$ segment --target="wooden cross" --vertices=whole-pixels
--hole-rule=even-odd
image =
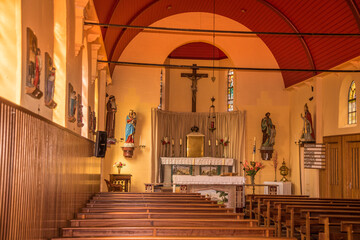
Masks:
[[[199,68],[198,69],[197,64],[193,64],[192,68],[191,66],[192,72],[193,73],[181,73],[181,77],[186,77],[192,81],[192,87],[191,85],[192,93],[192,112],[196,112],[196,99],[197,85],[197,81],[202,78],[207,78],[208,76],[208,74],[201,74],[197,73],[197,71]]]

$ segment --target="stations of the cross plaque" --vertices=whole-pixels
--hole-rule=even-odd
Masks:
[[[197,85],[197,81],[201,79],[202,78],[207,78],[208,76],[208,74],[201,74],[197,73],[197,71],[199,68],[198,69],[197,64],[192,64],[194,65],[190,68],[192,69],[192,73],[181,73],[181,77],[186,77],[192,81],[191,89],[192,91],[192,112],[196,112],[196,99]]]

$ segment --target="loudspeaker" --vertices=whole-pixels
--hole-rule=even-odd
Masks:
[[[105,157],[106,150],[107,146],[107,132],[103,131],[97,131],[96,134],[95,152],[95,156],[98,157]]]

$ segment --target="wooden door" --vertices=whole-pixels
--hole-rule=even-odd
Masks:
[[[349,135],[343,137],[343,177],[343,198],[360,198],[360,156],[359,158],[360,152],[360,135]]]
[[[342,160],[342,136],[333,136],[331,137],[324,137],[323,141],[326,147],[326,166],[325,170],[320,170],[319,178],[320,186],[320,197],[335,198],[343,198],[343,184],[342,177],[343,173]]]

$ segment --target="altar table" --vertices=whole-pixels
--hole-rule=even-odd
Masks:
[[[194,176],[184,175],[173,175],[173,183],[176,185],[180,185],[180,192],[184,193],[189,192],[196,192],[208,190],[222,191],[228,193],[228,207],[236,209],[245,207],[245,177],[239,176],[204,176],[198,175]]]

